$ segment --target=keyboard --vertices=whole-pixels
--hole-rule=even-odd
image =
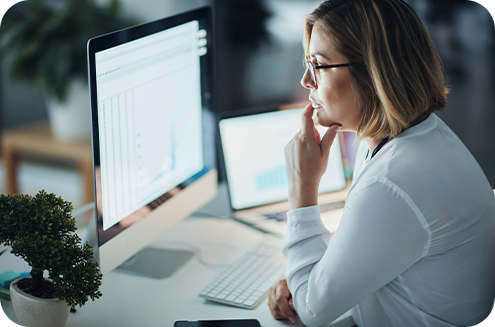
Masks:
[[[281,239],[276,237],[270,236],[263,240],[250,250],[223,273],[207,286],[199,296],[211,301],[248,309],[254,309],[264,298],[273,284],[278,281],[285,271],[286,263],[285,257],[281,254],[280,247]]]

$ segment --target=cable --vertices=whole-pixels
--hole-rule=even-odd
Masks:
[[[234,216],[229,215],[225,216],[216,215],[211,213],[196,211],[198,212],[193,213],[194,216],[195,214],[202,215],[206,215],[217,218],[222,219],[231,219],[245,225],[254,229],[264,234],[278,235],[276,233],[269,231],[247,222]]]
[[[231,217],[227,216],[222,216],[206,212],[196,211],[191,216],[199,215],[200,216],[207,216],[222,219],[226,219]]]
[[[94,202],[90,203],[87,204],[83,206],[73,210],[72,213],[73,216],[77,216],[91,209],[94,209]]]

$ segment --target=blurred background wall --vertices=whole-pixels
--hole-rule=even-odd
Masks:
[[[135,18],[140,22],[146,22],[208,4],[213,7],[216,32],[217,102],[216,111],[235,110],[254,106],[278,105],[307,100],[308,92],[300,86],[300,79],[304,71],[302,63],[303,53],[301,43],[304,14],[310,11],[320,1],[306,0],[121,0],[123,14]],[[495,62],[495,31],[492,16],[480,5],[473,2],[457,0],[407,0],[423,21],[435,42],[444,64],[448,84],[451,89],[448,108],[439,115],[457,134],[476,158],[495,189],[495,104]],[[0,128],[4,130],[47,119],[47,114],[43,98],[27,83],[14,84],[8,79],[6,65],[4,61],[0,65],[0,99],[1,113]],[[19,180],[21,192],[34,194],[41,188],[54,192],[73,202],[75,206],[82,204],[80,187],[81,179],[70,167],[54,166],[46,162],[42,164],[28,161],[21,166]],[[5,177],[0,172],[0,191]],[[97,0],[103,4],[107,0]]]

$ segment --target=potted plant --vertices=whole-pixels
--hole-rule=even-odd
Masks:
[[[90,137],[90,109],[87,76],[87,43],[90,38],[127,27],[135,23],[134,20],[123,17],[119,12],[119,0],[110,0],[108,5],[97,5],[94,0],[31,0],[16,4],[7,11],[1,22],[0,35],[4,40],[0,54],[6,58],[10,77],[14,81],[26,81],[34,84],[35,88],[45,99],[53,134],[58,140],[66,142],[75,141]]]
[[[99,289],[102,277],[97,263],[93,262],[93,250],[89,244],[80,245],[81,240],[75,232],[75,218],[71,216],[72,204],[53,194],[49,194],[42,190],[34,196],[26,195],[0,195],[0,243],[11,247],[12,254],[23,258],[31,267],[30,277],[18,279],[12,282],[10,290],[13,307],[21,324],[27,326],[64,326],[67,320],[70,309],[77,305],[82,306],[87,302],[90,297],[93,301],[101,296]],[[43,278],[44,271],[48,272],[50,280]]]

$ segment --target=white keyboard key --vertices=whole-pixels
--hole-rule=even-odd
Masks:
[[[226,301],[233,302],[236,298],[238,296],[230,295],[226,298]]]
[[[261,291],[258,290],[254,292],[250,295],[252,296],[259,297],[263,295],[264,293],[265,292]]]
[[[218,295],[217,298],[221,300],[225,299],[229,294],[230,293],[222,293]]]
[[[243,304],[250,306],[254,305],[255,301],[253,300],[247,299],[249,300],[246,300]]]

